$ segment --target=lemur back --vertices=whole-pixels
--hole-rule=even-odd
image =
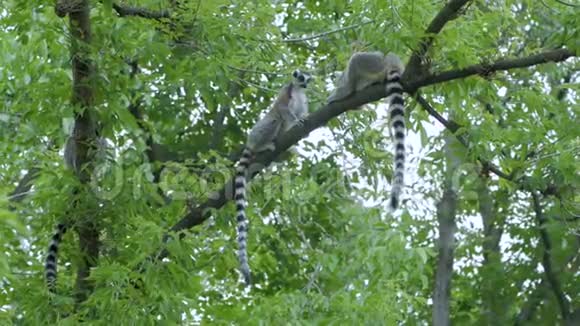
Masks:
[[[235,186],[235,195],[237,228],[238,256],[241,272],[246,286],[251,285],[251,273],[248,261],[247,248],[248,220],[245,213],[246,203],[246,175],[253,156],[257,153],[267,150],[275,150],[274,142],[280,135],[301,122],[308,111],[308,101],[305,90],[312,77],[306,73],[296,70],[293,74],[293,81],[282,88],[269,112],[253,126],[248,136],[245,148],[236,168]]]

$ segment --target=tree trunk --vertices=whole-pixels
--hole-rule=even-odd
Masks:
[[[433,298],[433,313],[432,317],[434,326],[446,326],[451,324],[450,317],[451,283],[453,271],[454,253],[454,236],[457,228],[455,220],[457,207],[457,196],[453,182],[453,175],[457,170],[460,164],[459,158],[452,150],[457,141],[451,134],[446,137],[445,151],[447,158],[445,177],[444,193],[441,199],[437,205],[437,214],[439,235],[437,265]]]

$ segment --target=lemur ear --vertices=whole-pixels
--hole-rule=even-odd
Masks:
[[[300,72],[299,70],[295,70],[293,73],[293,77],[296,78],[297,78]]]

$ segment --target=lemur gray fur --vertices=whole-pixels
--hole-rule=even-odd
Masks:
[[[237,230],[238,256],[241,272],[246,286],[251,285],[251,273],[248,261],[247,248],[248,221],[245,213],[246,203],[246,175],[252,159],[255,154],[263,151],[275,149],[274,141],[283,133],[291,129],[294,125],[302,123],[303,119],[308,112],[308,99],[305,90],[312,78],[310,74],[295,70],[293,74],[293,81],[284,86],[280,91],[274,103],[268,113],[254,125],[248,135],[245,147],[236,168],[235,187],[235,197],[237,216]]]
[[[404,184],[405,158],[406,154],[405,147],[405,117],[403,93],[403,88],[400,82],[404,69],[404,65],[398,56],[392,53],[385,55],[381,52],[357,52],[352,55],[345,71],[340,77],[336,88],[328,98],[326,103],[330,103],[342,100],[374,83],[385,82],[385,86],[387,94],[386,100],[389,106],[390,126],[394,146],[394,175],[389,205],[393,210],[399,207],[400,197]]]

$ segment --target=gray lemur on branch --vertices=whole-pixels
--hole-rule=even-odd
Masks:
[[[385,55],[381,52],[356,52],[350,59],[346,69],[339,79],[336,88],[327,99],[328,104],[342,100],[372,84],[385,82],[385,86],[387,94],[386,100],[389,106],[390,126],[391,132],[394,136],[393,141],[395,150],[394,165],[394,175],[389,206],[394,210],[399,206],[400,199],[400,195],[404,186],[405,156],[405,118],[403,93],[403,89],[400,80],[404,67],[399,57],[392,53]]]
[[[312,77],[308,74],[296,69],[293,73],[293,81],[284,86],[280,91],[273,105],[267,114],[254,125],[247,138],[246,144],[236,168],[235,187],[235,197],[237,216],[237,228],[238,256],[241,272],[246,286],[251,285],[251,275],[247,253],[247,244],[248,222],[245,212],[246,202],[246,175],[253,156],[257,153],[269,150],[275,150],[274,141],[283,133],[291,129],[294,125],[301,124],[308,111],[308,100],[305,90]]]

